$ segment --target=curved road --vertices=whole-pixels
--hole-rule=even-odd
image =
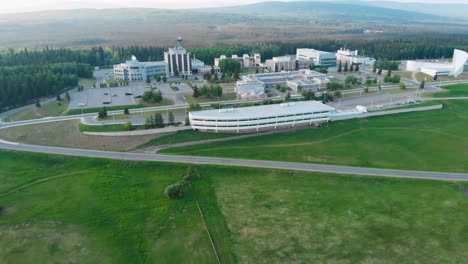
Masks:
[[[32,145],[13,143],[0,140],[0,149],[34,152],[65,155],[124,160],[169,162],[178,163],[201,164],[235,166],[278,169],[317,172],[358,175],[408,178],[441,180],[464,181],[468,181],[468,174],[420,171],[397,170],[373,168],[368,168],[345,166],[300,163],[238,159],[220,158],[185,156],[178,156],[155,154],[120,152],[113,152],[93,150]]]

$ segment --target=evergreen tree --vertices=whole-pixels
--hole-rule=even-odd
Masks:
[[[129,111],[128,107],[125,107],[124,109],[124,113],[125,115],[129,115]]]
[[[66,100],[69,102],[71,101],[71,97],[68,91],[67,91],[65,95]]]
[[[193,96],[194,98],[198,98],[200,95],[200,93],[197,87],[195,86],[193,89]]]
[[[392,71],[390,68],[387,72],[387,76],[390,77],[392,76]]]
[[[353,68],[354,64],[351,64],[349,68],[349,72],[353,72],[354,70],[354,66]]]
[[[348,63],[346,60],[343,71],[346,72],[348,72]]]
[[[339,63],[338,67],[337,72],[342,72],[342,63],[340,60]]]
[[[419,88],[420,86],[420,89],[424,89],[425,87],[425,80],[423,80],[420,84]]]
[[[154,116],[154,126],[157,128],[163,128],[165,126],[163,117],[162,117],[161,113],[156,113]]]
[[[168,121],[169,125],[173,125],[175,122],[175,118],[173,112],[169,112]]]
[[[378,73],[378,75],[381,75],[382,73],[382,68],[379,68]]]
[[[354,69],[357,73],[359,70],[359,64],[356,64],[355,69]]]
[[[41,105],[39,101],[40,100],[36,100],[35,106],[37,107],[41,107]]]

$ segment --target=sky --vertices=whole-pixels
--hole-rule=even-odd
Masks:
[[[64,9],[89,8],[113,8],[136,7],[163,8],[177,9],[182,8],[198,8],[209,7],[230,6],[255,3],[258,2],[273,1],[271,0],[0,0],[0,13],[16,13],[45,10]],[[443,3],[467,3],[467,0],[394,0],[392,1],[405,2]]]

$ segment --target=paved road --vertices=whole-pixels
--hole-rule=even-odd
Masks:
[[[250,167],[304,171],[344,174],[408,178],[444,180],[464,181],[468,181],[468,174],[456,173],[417,171],[396,170],[372,168],[367,168],[344,166],[299,163],[268,161],[221,158],[182,156],[123,152],[112,152],[92,150],[31,145],[23,144],[10,143],[0,140],[0,149],[5,149],[23,151],[44,153],[77,156],[114,159],[121,160],[146,161],[170,162],[177,163],[202,164]]]

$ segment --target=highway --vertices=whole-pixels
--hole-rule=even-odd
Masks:
[[[70,148],[54,147],[12,143],[0,140],[0,149],[32,152],[53,154],[111,159],[137,161],[151,161],[194,164],[219,165],[249,167],[273,169],[279,169],[300,171],[334,173],[339,174],[360,175],[405,178],[441,180],[460,181],[468,181],[468,174],[460,173],[398,170],[371,168],[332,165],[268,161],[222,158],[183,156],[152,154],[125,152],[115,152]]]

